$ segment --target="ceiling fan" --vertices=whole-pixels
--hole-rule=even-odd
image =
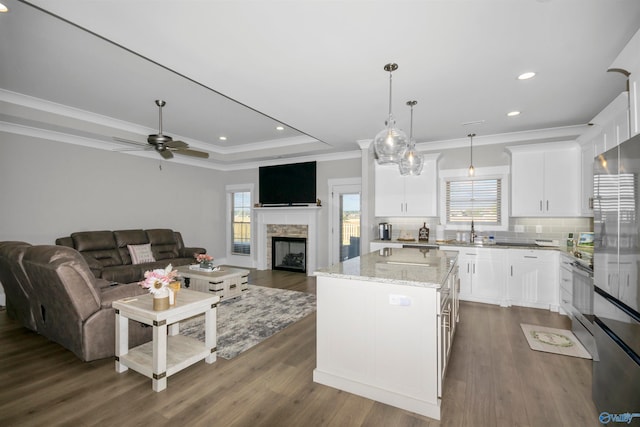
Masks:
[[[148,149],[154,149],[165,159],[169,159],[173,158],[173,153],[203,158],[209,158],[209,153],[201,151],[190,149],[188,144],[182,141],[174,141],[171,136],[165,135],[162,132],[162,108],[166,105],[166,101],[160,100],[154,101],[159,108],[159,129],[158,134],[152,134],[147,137],[147,144],[116,137],[112,137],[116,141],[131,144]]]

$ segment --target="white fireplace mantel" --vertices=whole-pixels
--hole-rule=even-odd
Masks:
[[[257,257],[256,261],[258,270],[265,270],[271,268],[267,264],[267,224],[290,225],[307,225],[308,234],[307,239],[306,265],[307,275],[312,275],[316,269],[317,263],[317,230],[318,214],[320,210],[321,206],[293,206],[289,207],[257,207],[253,208],[255,219],[257,238],[256,247],[257,245]]]

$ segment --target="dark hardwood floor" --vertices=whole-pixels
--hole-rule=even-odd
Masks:
[[[19,326],[0,310],[0,426],[147,426],[514,426],[599,426],[598,415],[591,399],[591,361],[530,350],[518,324],[528,323],[567,328],[570,322],[564,317],[548,311],[514,307],[508,308],[472,303],[462,303],[460,320],[445,384],[441,422],[318,384],[312,382],[312,372],[315,366],[315,314],[309,316],[231,360],[218,359],[213,365],[198,363],[170,377],[165,392],[152,392],[150,380],[130,370],[122,374],[116,374],[112,358],[85,364],[63,348]],[[252,271],[250,283],[315,293],[315,278],[288,272]]]

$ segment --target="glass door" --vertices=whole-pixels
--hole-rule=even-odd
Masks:
[[[352,194],[339,194],[340,216],[339,214],[340,223],[339,228],[340,232],[339,239],[339,247],[340,261],[342,261],[356,257],[360,255],[360,193]]]

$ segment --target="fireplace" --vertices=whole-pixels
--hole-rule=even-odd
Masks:
[[[272,238],[280,237],[306,238],[305,270],[308,276],[314,273],[317,266],[317,244],[318,240],[317,231],[318,215],[322,207],[316,205],[304,207],[254,207],[256,230],[256,264],[258,270],[266,270],[272,268]]]
[[[274,236],[272,239],[272,270],[282,270],[298,272],[306,272],[306,253],[307,239],[303,238],[279,236]]]

